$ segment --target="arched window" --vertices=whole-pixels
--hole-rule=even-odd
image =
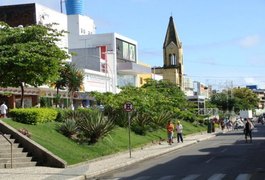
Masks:
[[[176,55],[175,54],[171,54],[169,55],[170,65],[176,65]]]

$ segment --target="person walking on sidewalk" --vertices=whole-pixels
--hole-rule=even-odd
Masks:
[[[174,123],[173,125],[172,121],[168,121],[166,128],[167,128],[168,143],[170,146],[173,142],[174,128]]]
[[[5,118],[6,118],[7,110],[8,108],[5,104],[5,102],[2,102],[2,105],[0,106],[1,116],[0,117]]]
[[[249,118],[247,118],[244,129],[245,139],[246,144],[248,142],[247,137],[248,135],[250,139],[250,143],[252,143],[252,130],[254,129],[254,125],[252,123]]]
[[[181,125],[180,121],[177,121],[176,127],[177,135],[177,140],[179,144],[180,140],[183,144],[183,135],[182,137],[183,128],[182,123]]]

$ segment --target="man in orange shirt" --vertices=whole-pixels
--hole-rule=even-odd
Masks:
[[[170,146],[173,142],[173,139],[174,125],[171,121],[168,121],[166,128],[167,128],[168,142]]]

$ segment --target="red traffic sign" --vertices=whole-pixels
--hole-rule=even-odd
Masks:
[[[131,112],[133,110],[133,106],[131,102],[126,102],[123,107],[126,112]]]

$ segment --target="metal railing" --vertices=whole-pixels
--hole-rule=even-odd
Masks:
[[[11,168],[13,168],[13,146],[12,148],[13,143],[6,137],[5,138],[5,133],[4,135],[1,131],[0,134],[1,135],[9,142],[11,149],[11,158],[10,156],[11,160]]]
[[[198,114],[201,115],[207,115],[214,116],[218,115],[218,109],[216,108],[198,108]]]

